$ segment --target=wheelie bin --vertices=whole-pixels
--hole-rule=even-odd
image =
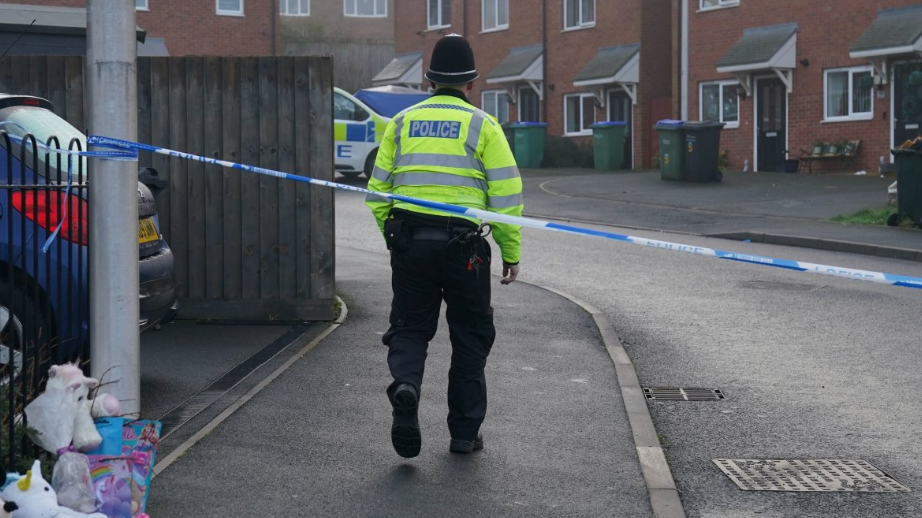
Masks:
[[[723,176],[719,169],[719,160],[720,134],[725,123],[707,121],[700,122],[686,122],[683,127],[685,135],[684,165],[685,169],[685,180],[692,182],[720,182]]]
[[[544,143],[547,123],[527,122],[518,122],[511,126],[514,138],[513,153],[519,168],[536,168],[540,167],[543,159]]]
[[[683,148],[684,144],[684,134],[683,127],[685,123],[680,120],[665,119],[657,122],[654,127],[657,131],[659,139],[659,164],[662,180],[669,180],[680,181],[685,179],[684,158]]]
[[[622,165],[624,152],[624,140],[626,128],[626,122],[615,121],[597,123],[590,126],[593,131],[593,150],[595,170],[601,170],[608,171],[620,169]]]
[[[898,226],[904,219],[908,219],[918,227],[922,227],[922,150],[908,149],[892,149],[895,159],[897,182],[897,213],[890,216],[887,222],[889,226]]]

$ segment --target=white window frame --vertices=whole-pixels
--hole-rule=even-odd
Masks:
[[[699,105],[698,109],[699,121],[704,120],[704,96],[703,91],[706,86],[719,85],[719,90],[718,102],[719,106],[719,122],[725,123],[724,129],[739,128],[741,115],[739,89],[739,82],[731,80],[727,81],[712,81],[699,83],[699,90],[698,94]],[[737,120],[728,122],[724,121],[724,113],[723,109],[724,101],[724,86],[738,86],[737,103]]]
[[[501,124],[503,124],[510,121],[510,116],[508,104],[509,96],[508,92],[502,89],[496,90],[487,90],[481,92],[481,108],[497,118],[497,121]],[[506,121],[500,120],[497,114],[488,112],[486,109],[486,98],[489,96],[493,96],[495,105],[497,108],[497,112],[500,105],[500,96],[504,96],[503,102],[506,102]]]
[[[310,10],[311,6],[310,4],[311,0],[307,0],[307,11],[303,13],[300,10],[300,4],[302,0],[297,0],[298,8],[299,12],[293,13],[287,12],[287,7],[289,6],[289,0],[280,0],[280,16],[302,17],[306,16],[310,16]],[[283,12],[281,9],[283,4],[286,8]]]
[[[136,11],[149,11],[149,0],[136,0]],[[139,3],[143,5],[138,5]]]
[[[377,0],[374,0],[375,12],[373,15],[366,15],[358,14],[358,9],[357,0],[343,0],[343,12],[345,17],[362,18],[385,18],[388,16],[387,11],[387,0],[384,1],[384,10],[383,14],[377,12]],[[348,14],[348,5],[352,2],[354,13],[356,14]]]
[[[597,8],[596,1],[593,0],[593,20],[590,22],[582,22],[582,0],[563,0],[563,31],[568,31],[584,29],[594,27],[596,23]],[[571,26],[567,26],[567,4],[570,2],[577,2],[578,9],[579,13],[578,18],[581,20],[575,25]]]
[[[583,117],[586,115],[583,113],[584,101],[585,98],[595,99],[592,93],[584,92],[582,93],[565,94],[563,101],[564,107],[563,114],[564,136],[570,137],[581,136],[591,136],[593,133],[590,128],[582,129],[577,132],[567,132],[568,110],[568,101],[570,98],[577,97],[580,99],[580,127],[588,126],[596,122],[594,121],[589,124],[584,124]],[[594,105],[593,103],[592,116],[595,120],[595,103]]]
[[[871,66],[859,66],[824,70],[823,79],[823,122],[834,122],[849,121],[872,120],[874,117],[874,90],[872,85],[870,99],[870,111],[854,113],[852,96],[853,76],[857,73],[871,73],[872,77],[874,72]],[[848,89],[847,93],[848,105],[848,114],[843,116],[834,116],[830,117],[828,114],[828,82],[829,74],[834,73],[843,73],[848,72]]]
[[[718,0],[718,5],[712,6],[705,6],[704,4],[705,0],[699,0],[699,11],[710,11],[735,7],[739,6],[741,0]]]
[[[509,29],[509,0],[493,0],[495,9],[495,18],[497,21],[496,27],[486,28],[486,18],[487,0],[481,0],[482,10],[481,8],[482,26],[481,30],[483,33],[490,32],[494,32]],[[505,24],[499,24],[499,9],[501,1],[506,3],[506,9],[507,19]]]
[[[444,12],[444,5],[445,0],[437,0],[438,8],[438,23],[435,25],[430,25],[429,21],[431,18],[430,5],[430,1],[426,0],[427,10],[427,29],[432,30],[451,27],[450,23],[446,24],[442,21],[442,16]]]
[[[239,4],[240,6],[239,10],[222,10],[220,7],[220,0],[215,0],[216,10],[216,15],[227,16],[244,16],[244,0],[239,0]]]

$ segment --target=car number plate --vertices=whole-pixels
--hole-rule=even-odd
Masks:
[[[138,234],[138,243],[142,244],[160,239],[159,238],[159,234],[154,223],[152,218],[146,218],[139,221]]]

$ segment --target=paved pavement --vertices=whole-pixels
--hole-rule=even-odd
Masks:
[[[841,174],[727,173],[721,183],[695,183],[662,181],[658,172],[598,172],[590,170],[533,170],[524,175],[527,198],[526,210],[536,217],[550,217],[574,221],[589,220],[599,223],[609,223],[624,228],[654,229],[791,246],[800,246],[922,261],[922,231],[912,229],[848,225],[826,221],[834,216],[851,214],[862,209],[884,208],[888,204],[887,188],[894,180],[893,176]],[[590,207],[572,203],[568,196],[598,201]]]
[[[491,405],[484,431],[488,445],[483,453],[467,457],[448,454],[444,396],[449,352],[447,332],[443,327],[431,346],[421,412],[424,437],[422,456],[409,462],[396,456],[388,443],[389,409],[384,393],[388,378],[380,336],[386,328],[390,292],[385,255],[342,247],[337,250],[337,288],[350,311],[344,324],[167,468],[155,480],[149,507],[151,516],[299,515],[311,516],[649,516],[653,513],[615,371],[593,319],[586,311],[562,297],[524,283],[494,289],[499,339],[488,366],[488,380],[492,382]],[[664,183],[656,173],[613,173],[555,170],[525,172],[526,193],[543,212],[536,216],[605,223],[607,218],[623,227],[758,239],[800,238],[781,243],[897,257],[922,251],[922,232],[907,229],[871,228],[828,223],[825,218],[886,205],[886,188],[893,178],[848,175],[726,174],[722,184]],[[252,376],[256,381],[319,333],[320,323]],[[288,328],[273,326],[256,332],[238,355],[279,338]],[[175,449],[205,423],[200,419],[162,444],[161,456]],[[560,202],[561,195],[594,199],[600,203],[581,209]],[[158,385],[146,369],[142,397],[149,398]],[[167,409],[182,397],[156,397],[156,409]],[[202,380],[217,373],[214,367],[198,374]],[[216,341],[216,336],[200,336],[196,343]],[[239,399],[246,386],[228,396]]]
[[[491,392],[489,415],[483,428],[486,444],[484,452],[466,456],[449,453],[445,396],[450,348],[444,324],[431,345],[421,407],[423,451],[417,459],[405,460],[394,454],[389,441],[390,409],[384,391],[389,381],[381,335],[386,328],[390,291],[386,254],[338,249],[337,285],[350,312],[344,324],[155,479],[149,507],[151,516],[447,516],[653,516],[613,366],[591,315],[564,298],[522,282],[505,288],[494,282],[498,337],[486,372]]]

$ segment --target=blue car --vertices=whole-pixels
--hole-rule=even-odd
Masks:
[[[69,168],[66,155],[41,149],[33,155],[30,145],[23,151],[20,141],[27,133],[33,135],[39,144],[50,144],[51,148],[86,148],[86,136],[53,112],[51,102],[37,97],[0,94],[0,367],[5,377],[12,365],[14,372],[31,363],[33,343],[40,362],[73,360],[88,353],[88,217],[91,213],[87,182],[92,180],[92,161],[74,157]],[[138,229],[140,313],[139,330],[143,332],[172,318],[177,310],[177,287],[173,275],[173,254],[161,234],[154,193],[166,185],[151,169],[142,169],[138,186]],[[49,237],[60,224],[57,237],[43,250]],[[4,131],[15,138],[3,138]],[[41,352],[43,343],[50,350]]]

